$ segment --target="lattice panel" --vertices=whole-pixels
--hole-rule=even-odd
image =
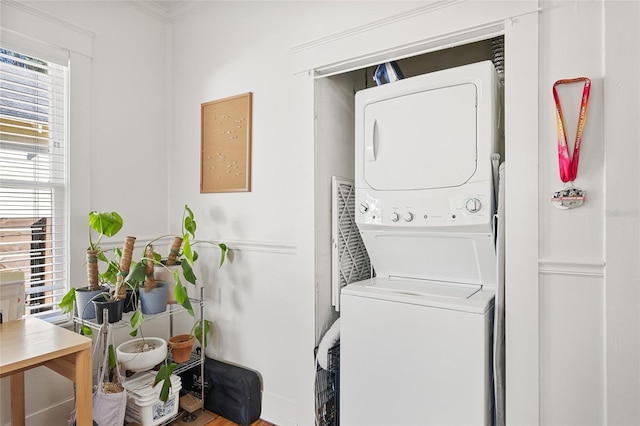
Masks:
[[[340,289],[350,283],[370,278],[372,273],[370,260],[355,221],[355,189],[352,181],[340,178],[333,177],[332,182],[332,283],[332,302],[338,312],[340,309]]]

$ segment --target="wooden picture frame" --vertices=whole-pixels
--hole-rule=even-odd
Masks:
[[[201,104],[201,172],[200,193],[237,192],[251,192],[251,154],[252,92],[242,94]]]

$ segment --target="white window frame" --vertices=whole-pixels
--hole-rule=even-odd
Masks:
[[[69,204],[68,199],[68,138],[69,66],[68,53],[63,50],[40,46],[36,49],[8,46],[4,40],[0,44],[4,61],[3,68],[7,73],[1,73],[0,78],[8,83],[3,89],[3,115],[4,132],[0,139],[7,142],[2,147],[3,169],[0,173],[3,198],[2,216],[8,219],[7,228],[2,228],[2,234],[10,239],[3,241],[1,261],[8,270],[3,271],[2,281],[8,276],[10,281],[24,281],[24,297],[19,303],[25,303],[24,313],[54,322],[66,320],[58,305],[68,287]],[[34,246],[34,225],[17,224],[24,220],[50,219],[44,223],[43,248]],[[28,226],[32,229],[29,237],[23,236],[22,246],[12,245],[17,231]],[[3,307],[10,319],[23,311],[21,307],[5,303]],[[46,130],[26,137],[20,134],[35,126]],[[16,276],[21,270],[24,274],[24,280]],[[34,259],[43,263],[34,265]]]
[[[69,154],[69,177],[68,208],[70,219],[68,252],[69,260],[68,279],[67,288],[86,286],[85,250],[88,239],[87,215],[90,210],[91,168],[91,76],[92,44],[95,33],[18,2],[7,2],[2,4],[2,13],[0,17],[0,40],[9,48],[20,50],[25,44],[33,47],[37,45],[58,48],[67,51],[70,65],[69,90],[70,94],[69,111],[68,146],[71,147]],[[72,317],[68,314],[66,322],[70,323]],[[61,323],[66,319],[60,318]]]

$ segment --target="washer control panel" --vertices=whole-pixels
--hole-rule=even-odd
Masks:
[[[464,188],[468,191],[463,192],[456,188],[437,191],[430,191],[419,197],[414,194],[404,194],[400,192],[379,192],[368,190],[356,190],[356,202],[359,207],[356,216],[356,223],[405,227],[410,226],[433,227],[483,224],[490,223],[494,213],[493,209],[494,204],[492,192],[486,190],[488,185],[476,185],[483,188]],[[485,191],[472,192],[468,189],[484,189]]]

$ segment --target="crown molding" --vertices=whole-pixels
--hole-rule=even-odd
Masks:
[[[125,4],[141,12],[146,14],[151,17],[161,22],[166,23],[170,23],[170,15],[167,9],[163,8],[154,2],[150,0],[123,0]]]
[[[139,11],[140,11],[161,22],[169,24],[174,23],[193,15],[204,9],[209,7],[216,2],[201,0],[180,0],[172,4],[168,7],[161,6],[158,1],[150,0],[123,0],[125,3]]]
[[[388,26],[397,22],[401,22],[420,15],[432,13],[437,10],[450,7],[456,4],[465,2],[469,0],[443,0],[433,2],[430,4],[385,18],[329,35],[295,45],[291,49],[293,53],[311,49],[315,47],[334,42],[341,39],[348,38],[361,33],[367,33],[372,30],[379,28]]]
[[[23,42],[34,43],[41,45],[46,45],[92,58],[92,44],[96,34],[92,31],[30,6],[25,1],[5,0],[0,0],[2,2],[1,11],[2,21],[0,25],[4,38],[11,34],[19,34]],[[25,34],[25,29],[29,29],[28,34]]]
[[[483,39],[487,39],[503,33],[505,28],[515,18],[539,11],[538,0],[503,1],[440,0],[400,13],[312,40],[296,44],[290,48],[293,55],[293,74],[313,71],[316,77],[331,75],[365,67],[388,60],[421,54]]]
[[[55,16],[29,6],[24,2],[13,0],[2,0],[3,7],[10,6],[28,14],[68,29],[74,32],[91,39],[95,38],[96,34],[93,32],[87,29],[71,23]]]

